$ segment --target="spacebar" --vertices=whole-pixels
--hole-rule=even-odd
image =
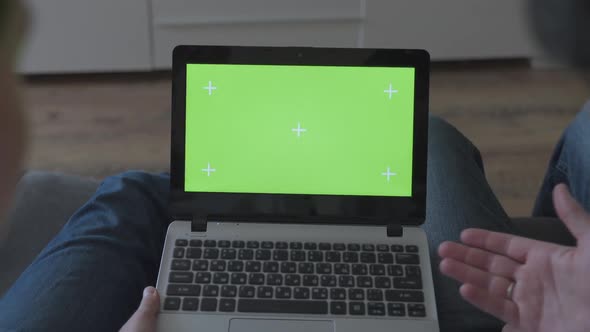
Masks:
[[[328,314],[328,303],[324,301],[299,301],[277,300],[254,300],[240,299],[238,302],[238,312],[257,313],[279,313],[302,314]]]

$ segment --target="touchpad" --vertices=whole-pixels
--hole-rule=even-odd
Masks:
[[[299,332],[303,331],[308,332],[334,332],[334,325],[332,321],[321,321],[299,320],[286,320],[264,319],[231,319],[229,329],[230,332]]]

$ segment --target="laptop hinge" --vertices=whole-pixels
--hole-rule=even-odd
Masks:
[[[198,216],[193,216],[192,218],[188,218],[188,220],[191,220],[191,232],[206,232],[207,230],[207,218],[206,216],[202,216],[196,217]]]
[[[399,224],[388,224],[387,227],[387,236],[390,237],[402,237],[403,235],[403,226]]]

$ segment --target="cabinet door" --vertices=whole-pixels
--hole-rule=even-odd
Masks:
[[[364,0],[252,0],[246,1],[224,0],[153,0],[153,25],[155,60],[156,68],[171,68],[172,49],[178,44],[233,45],[294,46],[317,46],[354,47],[362,45],[361,27],[364,20]]]
[[[23,61],[20,68],[23,73],[49,73],[151,70],[151,54],[148,17],[148,0],[25,0],[31,10],[32,26],[28,40],[23,50]]]

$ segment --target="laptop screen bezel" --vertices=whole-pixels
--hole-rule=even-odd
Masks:
[[[424,223],[426,211],[426,183],[430,56],[425,50],[362,49],[283,47],[199,46],[177,46],[173,53],[172,109],[171,140],[171,212],[173,216],[188,216],[220,220],[261,221],[355,224],[386,225],[392,224],[417,225]],[[412,197],[357,196],[290,194],[215,193],[185,192],[186,84],[186,64],[224,64],[257,65],[386,67],[410,67],[415,69],[414,112],[412,178]],[[323,207],[329,201],[331,206],[342,207],[325,213]],[[276,207],[293,207],[273,209],[263,208],[262,205]]]

